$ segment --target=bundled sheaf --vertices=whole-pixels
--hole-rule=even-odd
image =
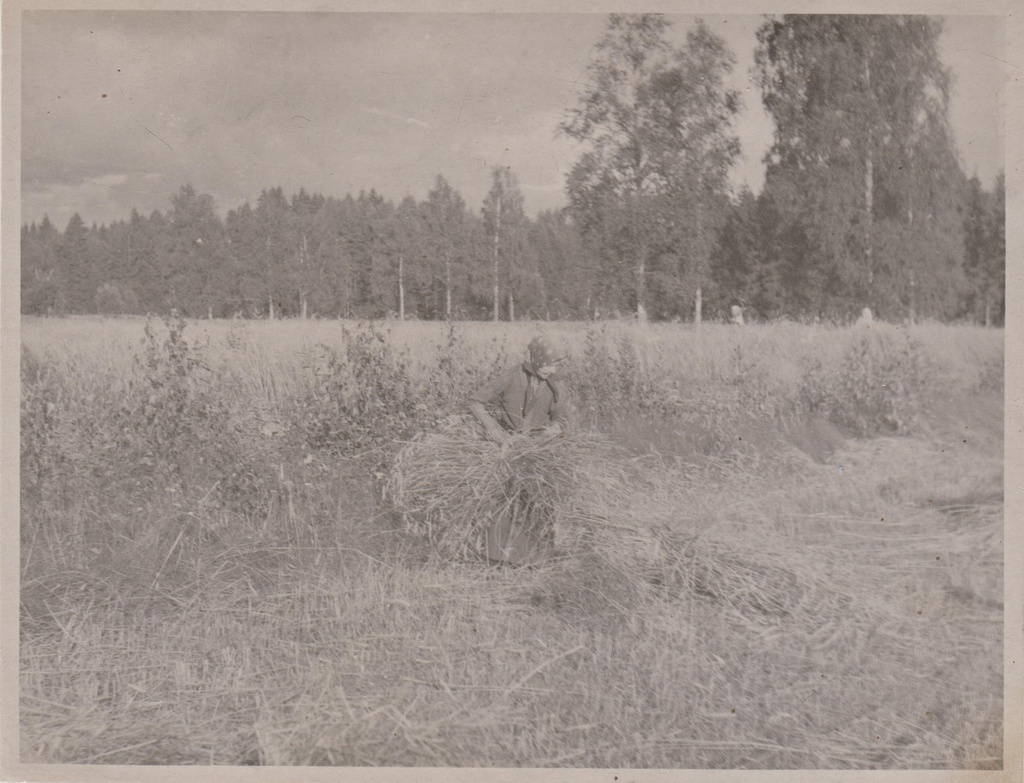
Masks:
[[[474,423],[460,417],[414,439],[398,452],[385,486],[385,496],[410,532],[425,535],[445,558],[479,560],[486,530],[501,514],[511,514],[537,538],[548,537],[566,557],[551,576],[565,599],[572,586],[555,575],[576,573],[575,564],[582,563],[602,574],[601,582],[587,586],[587,604],[605,600],[622,603],[639,595],[691,596],[731,607],[746,615],[787,615],[800,610],[816,580],[802,578],[781,563],[736,542],[718,540],[677,524],[681,509],[673,504],[646,503],[638,509],[637,498],[660,490],[639,461],[630,459],[602,435],[584,432],[547,436],[513,435],[503,447],[483,439]]]
[[[623,469],[615,467],[614,448],[606,439],[591,433],[554,434],[545,436],[512,435],[502,447],[482,438],[476,426],[461,417],[418,437],[401,449],[395,458],[385,488],[385,496],[411,532],[427,535],[441,554],[454,558],[472,558],[482,551],[484,534],[493,521],[504,515],[515,515],[519,524],[538,537],[553,537],[560,548],[565,547],[572,523],[597,513],[602,497],[586,503],[582,499],[588,490],[603,489],[602,495],[619,494],[624,501],[627,490]]]

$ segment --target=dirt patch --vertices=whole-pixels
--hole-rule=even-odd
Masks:
[[[823,465],[857,435],[852,430],[821,414],[809,414],[783,422],[753,417],[738,417],[726,423],[721,422],[705,427],[702,423],[649,419],[636,419],[618,424],[609,433],[614,441],[636,456],[654,453],[673,458],[698,461],[703,457],[738,451],[772,454],[794,447]],[[980,391],[937,394],[931,399],[922,415],[917,435],[952,446],[969,446],[983,453],[1002,453],[1004,433],[1004,404],[998,392]]]
[[[981,391],[937,395],[932,399],[922,420],[922,425],[927,435],[944,442],[973,446],[985,451],[997,450],[1002,453],[1004,433],[1004,403],[1000,393],[993,391]]]
[[[830,456],[837,451],[853,436],[851,432],[823,416],[811,415],[783,426],[784,437],[788,442],[820,463],[826,463]]]
[[[696,448],[694,435],[681,424],[665,420],[639,419],[622,422],[611,428],[608,434],[615,443],[634,456],[649,455],[653,453],[674,457],[681,457],[693,454]]]
[[[618,425],[610,434],[613,440],[635,456],[655,453],[666,457],[697,461],[704,457],[739,452],[772,455],[795,448],[823,464],[853,436],[850,431],[820,415],[809,415],[798,420],[783,422],[763,418],[739,417],[724,427],[720,422],[713,428],[705,428],[698,424],[666,421],[638,420]]]

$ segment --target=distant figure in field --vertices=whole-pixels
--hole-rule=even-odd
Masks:
[[[486,437],[496,443],[504,443],[512,433],[557,434],[568,425],[571,412],[567,397],[556,373],[566,353],[546,337],[537,337],[529,343],[526,361],[510,369],[494,380],[487,382],[470,397],[468,409],[482,426]],[[494,520],[486,535],[486,555],[490,561],[518,564],[527,564],[541,561],[550,554],[554,542],[546,540],[538,540],[527,531],[516,528],[516,516],[529,515],[531,508],[514,509]],[[491,415],[486,406],[491,406],[496,415]]]
[[[862,325],[867,326],[871,325],[873,322],[873,314],[869,307],[864,307],[857,321],[858,326]]]
[[[730,309],[730,324],[739,326],[743,326],[744,324],[743,308],[737,304],[733,304]]]

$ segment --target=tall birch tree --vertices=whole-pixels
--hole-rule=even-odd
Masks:
[[[921,310],[930,315],[950,315],[962,286],[962,221],[958,215],[965,188],[948,120],[950,77],[937,52],[942,21],[924,16],[788,15],[769,19],[759,28],[755,65],[765,107],[776,125],[774,142],[768,154],[765,191],[781,209],[782,217],[807,243],[784,248],[804,305],[823,315],[851,314],[867,305],[890,316],[913,317]]]
[[[730,126],[739,106],[738,95],[723,84],[735,60],[722,41],[700,20],[687,35],[685,45],[674,49],[668,41],[670,23],[658,14],[612,15],[587,74],[590,83],[560,129],[586,146],[568,178],[567,189],[574,218],[590,247],[605,255],[605,268],[627,267],[632,271],[631,304],[639,320],[646,320],[652,294],[662,316],[677,308],[685,291],[693,295],[695,320],[700,320],[702,282],[707,276],[714,234],[725,216],[728,188],[726,175],[740,148]],[[652,277],[657,290],[649,290]]]

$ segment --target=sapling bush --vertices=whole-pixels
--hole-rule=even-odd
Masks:
[[[827,364],[818,359],[812,361],[799,392],[799,403],[809,411],[823,413],[860,436],[887,434],[904,435],[914,431],[927,404],[929,387],[935,383],[934,373],[926,356],[920,346],[913,338],[902,332],[874,329],[856,337],[836,364]]]
[[[319,354],[322,358],[317,367],[315,384],[298,403],[297,417],[305,438],[311,448],[335,454],[377,453],[382,460],[390,445],[396,441],[409,438],[427,421],[428,405],[410,375],[406,353],[396,348],[379,326],[370,323],[342,329],[344,347],[340,350],[326,345],[319,346]]]

